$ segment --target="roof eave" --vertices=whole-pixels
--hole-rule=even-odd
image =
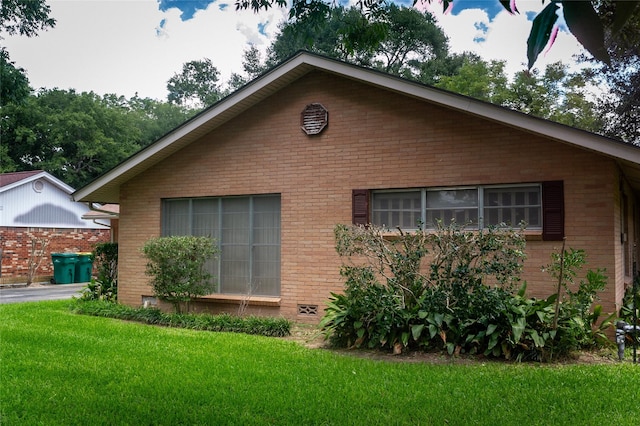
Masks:
[[[74,200],[87,202],[118,203],[120,186],[138,174],[224,123],[237,116],[247,109],[309,72],[316,69],[338,75],[448,108],[473,115],[534,134],[609,156],[617,160],[640,165],[640,148],[547,120],[537,118],[515,111],[457,94],[430,87],[373,70],[308,53],[301,52],[201,113],[143,150],[126,160],[104,175],[72,194]]]

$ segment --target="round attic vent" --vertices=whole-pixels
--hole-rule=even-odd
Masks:
[[[308,135],[313,135],[318,134],[328,125],[328,112],[320,103],[313,103],[306,106],[301,113],[301,129]]]
[[[40,193],[41,193],[44,188],[44,183],[42,180],[38,179],[32,183],[32,187],[35,192]]]

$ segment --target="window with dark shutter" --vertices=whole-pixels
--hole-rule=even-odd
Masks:
[[[370,223],[369,212],[369,190],[363,189],[357,189],[352,191],[352,218],[353,224],[360,225],[367,225]]]
[[[548,241],[561,241],[564,237],[564,202],[563,181],[542,182],[542,196],[543,218],[543,240]]]

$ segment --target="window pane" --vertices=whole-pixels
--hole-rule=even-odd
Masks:
[[[236,244],[249,244],[250,240],[250,232],[249,198],[243,197],[241,198],[228,198],[222,199],[222,229],[221,242],[223,245]]]
[[[193,227],[192,231],[194,236],[208,236],[217,239],[219,218],[218,209],[218,199],[195,199],[192,204],[193,212]]]
[[[421,218],[421,198],[420,191],[408,191],[404,192],[377,192],[373,194],[372,205],[372,220],[373,224],[389,228],[398,228],[410,229],[419,227],[419,223]]]
[[[162,229],[162,236],[172,236],[189,235],[191,234],[190,223],[190,200],[164,200],[163,204]]]
[[[453,222],[465,226],[473,226],[478,224],[478,191],[475,189],[452,189],[427,191],[427,228],[434,229],[438,221],[441,221],[444,226],[448,226]]]
[[[222,249],[221,258],[220,289],[221,293],[240,294],[244,294],[248,293],[250,286],[250,268],[249,257],[250,251],[248,245],[223,245]]]
[[[251,294],[270,295],[279,295],[280,271],[280,197],[272,196],[268,197],[255,197],[253,207],[253,248]]]
[[[497,226],[503,224],[511,226],[519,226],[523,221],[529,229],[540,229],[541,225],[540,216],[541,218],[540,189],[540,185],[531,185],[533,186],[516,187],[484,188],[484,226]]]

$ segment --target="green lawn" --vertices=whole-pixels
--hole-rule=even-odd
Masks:
[[[549,366],[533,364],[476,363],[468,365],[384,362],[340,355],[329,351],[308,349],[290,341],[245,335],[164,328],[73,314],[68,309],[69,300],[0,306],[0,424],[89,425],[174,425],[276,424],[281,425],[573,425],[640,425],[640,366],[630,364]]]

